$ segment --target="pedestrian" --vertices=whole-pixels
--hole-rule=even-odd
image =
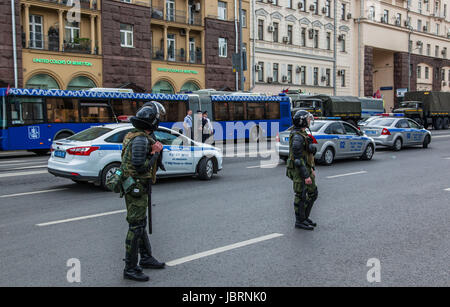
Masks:
[[[183,122],[184,132],[185,136],[190,137],[192,140],[193,138],[192,121],[192,110],[188,110]]]
[[[293,182],[293,187],[295,195],[294,208],[296,220],[294,227],[307,230],[312,230],[318,225],[308,218],[309,217],[313,206],[318,196],[318,190],[315,183],[315,171],[314,156],[317,150],[312,143],[312,139],[305,130],[309,128],[313,115],[306,111],[298,110],[293,118],[294,126],[290,134],[289,143],[289,157],[287,163],[287,169],[286,174]]]
[[[213,140],[209,138],[213,136],[213,128],[210,120],[208,117],[208,112],[206,111],[203,112],[202,125],[202,143],[205,143],[207,140],[211,142],[211,144]]]
[[[153,257],[150,243],[148,235],[146,231],[148,202],[151,191],[151,183],[156,181],[156,171],[158,167],[158,159],[163,148],[162,144],[158,142],[152,137],[153,133],[159,126],[160,117],[165,115],[165,109],[160,103],[153,101],[144,105],[130,120],[135,129],[128,133],[124,138],[122,154],[123,188],[125,195],[127,214],[126,218],[129,226],[126,242],[125,268],[123,274],[124,278],[139,281],[148,281],[149,277],[143,273],[143,268],[148,269],[161,269],[165,267],[165,264],[160,262]],[[140,261],[138,266],[138,257],[140,253]]]

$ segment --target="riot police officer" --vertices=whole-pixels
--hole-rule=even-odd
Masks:
[[[313,143],[312,139],[306,131],[313,119],[312,113],[302,110],[298,110],[293,118],[293,122],[294,126],[290,134],[289,143],[289,157],[287,163],[287,170],[286,174],[293,182],[293,186],[295,194],[294,208],[296,220],[294,227],[307,230],[313,230],[317,225],[309,217],[312,207],[318,196],[318,191],[315,182],[315,171],[314,156],[317,150]]]
[[[146,231],[147,220],[148,194],[152,181],[154,184],[156,177],[156,171],[158,167],[158,161],[163,147],[162,144],[156,141],[153,132],[158,128],[160,119],[165,113],[164,107],[158,102],[153,101],[146,104],[138,111],[136,115],[130,119],[134,129],[125,136],[123,144],[122,157],[123,185],[127,210],[127,221],[129,225],[128,233],[126,239],[126,252],[125,261],[124,278],[139,281],[148,281],[149,277],[143,273],[143,268],[158,269],[164,268],[165,264],[160,262],[153,257],[150,243],[148,235]],[[138,256],[140,253],[140,261],[138,266]]]

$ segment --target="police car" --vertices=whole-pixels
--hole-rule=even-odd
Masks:
[[[315,158],[320,164],[331,165],[335,159],[340,159],[356,157],[366,160],[371,160],[375,152],[375,143],[373,139],[369,137],[349,123],[339,120],[339,118],[326,118],[313,121],[310,128],[317,151]],[[281,159],[287,161],[289,153],[289,140],[291,128],[277,135],[276,149]]]
[[[431,132],[413,120],[404,117],[404,114],[398,113],[385,113],[379,118],[370,122],[369,124],[361,128],[365,133],[368,136],[373,138],[377,146],[386,146],[391,148],[396,151],[402,150],[402,147],[408,146],[421,145],[425,148],[427,148],[431,141]]]
[[[48,172],[56,176],[68,178],[78,183],[92,181],[104,187],[107,179],[120,167],[121,161],[122,142],[126,134],[135,128],[130,124],[112,124],[108,125],[92,127],[68,138],[54,141],[51,148],[51,156],[48,162]],[[222,162],[223,158],[221,150],[210,145],[196,142],[173,130],[161,127],[155,132],[155,136],[163,145],[163,161],[166,171],[157,170],[157,177],[188,175],[197,175],[199,179],[207,180],[211,179],[213,175],[222,169]]]

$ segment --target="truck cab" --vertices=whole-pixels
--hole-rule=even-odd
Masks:
[[[294,100],[292,102],[293,107],[292,108],[292,115],[294,115],[297,111],[302,110],[308,111],[309,112],[315,116],[323,116],[323,104],[321,100],[319,99],[304,98],[300,99]]]
[[[396,113],[401,113],[405,114],[406,117],[413,119],[423,126],[424,122],[424,119],[423,121],[424,116],[423,111],[423,102],[419,101],[404,101],[400,103],[400,108],[394,110],[393,112]]]

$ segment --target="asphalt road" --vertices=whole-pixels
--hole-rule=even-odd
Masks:
[[[396,152],[384,149],[377,152],[372,161],[348,160],[335,162],[331,167],[319,166],[317,170],[319,197],[310,217],[320,225],[312,232],[294,229],[292,184],[285,175],[285,165],[281,162],[276,166],[261,167],[261,158],[225,158],[223,171],[207,183],[190,177],[160,180],[154,187],[154,233],[151,238],[155,257],[172,265],[161,271],[146,270],[152,281],[140,284],[122,279],[125,234],[127,230],[123,200],[90,184],[76,184],[69,180],[54,177],[46,172],[46,158],[19,152],[0,153],[0,286],[294,286],[449,286],[450,234],[450,179],[450,132],[437,131],[429,149],[411,148]],[[78,258],[81,264],[81,283],[68,283],[67,278],[67,259]],[[370,258],[378,258],[381,264],[381,283],[368,283],[366,276],[370,268],[366,265]]]

